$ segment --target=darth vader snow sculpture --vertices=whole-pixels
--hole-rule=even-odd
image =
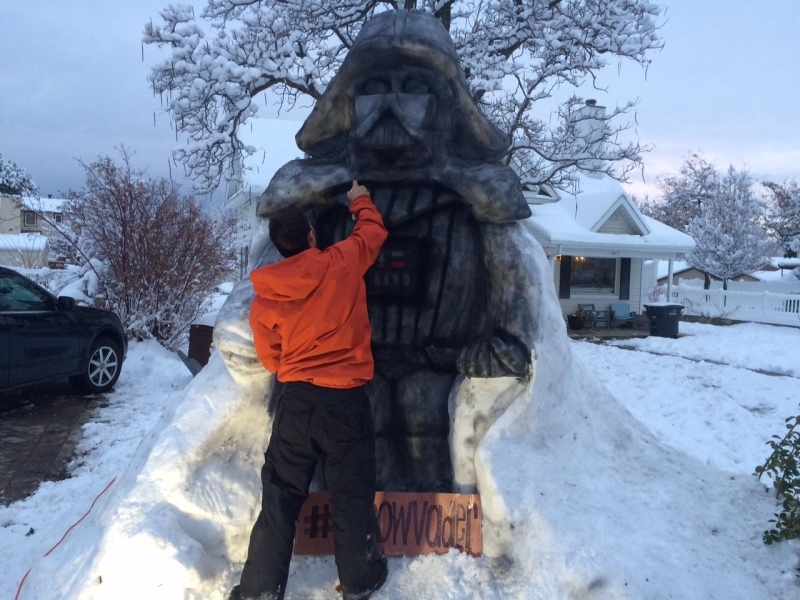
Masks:
[[[473,378],[509,376],[523,378],[530,374],[533,339],[528,304],[520,301],[527,278],[516,272],[507,228],[530,215],[516,174],[498,161],[509,146],[509,139],[483,115],[470,95],[457,53],[446,30],[437,19],[425,12],[400,10],[381,13],[366,23],[338,72],[295,138],[307,158],[291,161],[278,171],[258,203],[257,214],[263,220],[289,204],[303,207],[315,228],[321,249],[344,238],[353,230],[345,193],[355,178],[368,187],[390,233],[379,259],[366,275],[376,374],[368,389],[375,419],[378,461],[378,488],[387,490],[452,491],[453,481],[451,443],[454,385],[460,374]],[[236,376],[252,368],[254,354],[247,338],[246,316],[252,291],[241,283],[219,317],[215,339],[230,371]],[[251,252],[251,266],[261,266],[281,258],[263,233],[256,235]]]

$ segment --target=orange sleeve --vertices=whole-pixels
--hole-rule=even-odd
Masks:
[[[277,373],[279,367],[282,348],[282,341],[280,335],[277,330],[267,325],[259,318],[259,314],[262,310],[258,303],[260,299],[256,296],[251,307],[250,318],[250,325],[253,332],[254,342],[257,356],[267,370],[273,373]]]
[[[372,201],[369,195],[362,195],[352,201],[349,208],[357,221],[352,234],[346,239],[334,245],[331,249],[342,253],[346,262],[354,266],[363,275],[375,261],[382,246],[388,236],[382,217]]]

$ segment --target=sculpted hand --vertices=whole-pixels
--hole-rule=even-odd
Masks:
[[[347,196],[351,202],[360,196],[369,194],[369,192],[365,186],[359,184],[357,180],[353,180],[352,188],[347,192]]]
[[[530,361],[530,353],[521,342],[514,340],[507,341],[497,337],[494,336],[475,340],[461,350],[456,360],[456,367],[458,371],[472,377],[494,377],[515,376],[520,377],[526,375]]]

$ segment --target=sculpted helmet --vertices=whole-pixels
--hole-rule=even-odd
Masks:
[[[391,138],[395,132],[398,144],[408,135],[416,137],[427,135],[429,144],[441,144],[439,151],[428,153],[475,161],[492,161],[501,157],[510,145],[509,137],[484,116],[471,96],[458,55],[449,35],[440,21],[426,12],[398,10],[378,14],[365,24],[340,68],[296,137],[297,146],[312,157],[332,157],[344,151],[348,143],[363,141],[370,127],[374,127],[373,137]],[[400,121],[401,127],[379,123],[387,110]]]

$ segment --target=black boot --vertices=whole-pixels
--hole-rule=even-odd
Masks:
[[[360,591],[351,591],[343,588],[343,600],[366,600],[376,591],[380,589],[387,579],[388,571],[388,562],[386,557],[382,555],[380,558],[375,564],[378,576],[375,584],[366,590]]]

